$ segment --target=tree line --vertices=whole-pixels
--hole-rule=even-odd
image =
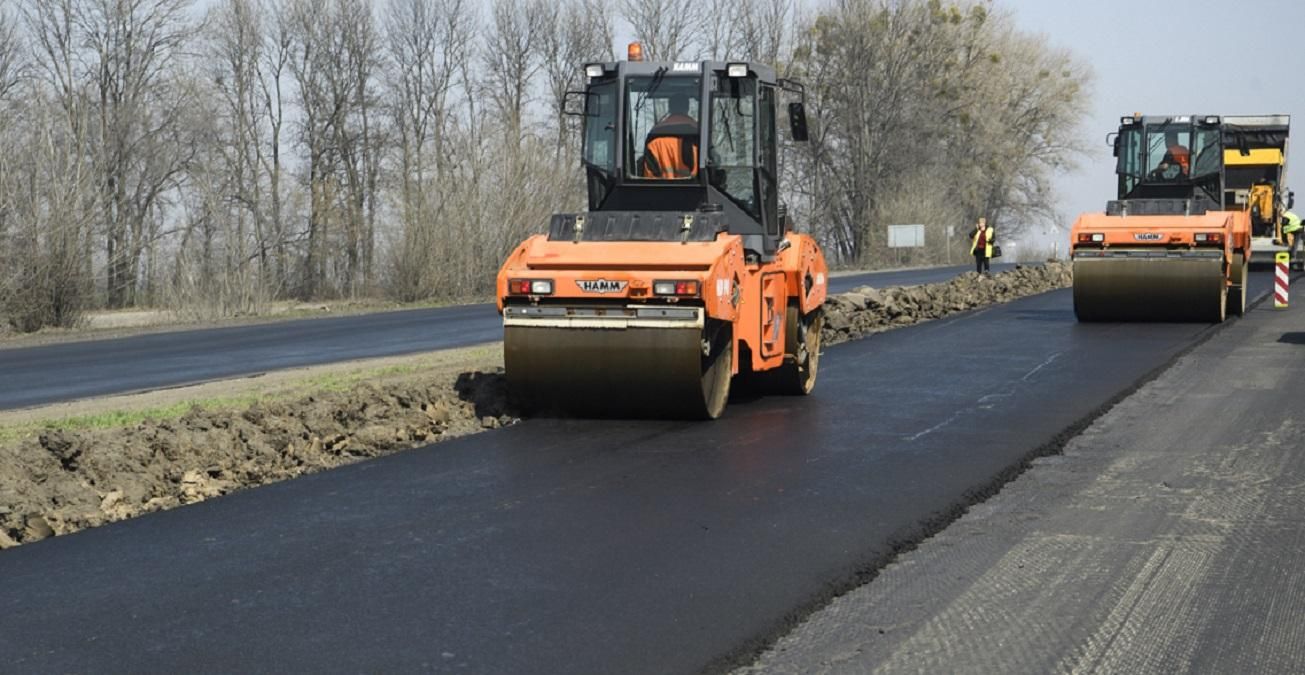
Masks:
[[[387,296],[401,301],[470,298],[489,293],[498,264],[517,241],[546,227],[550,213],[584,207],[577,120],[563,115],[567,91],[583,86],[582,63],[618,58],[617,38],[639,39],[649,59],[755,59],[805,83],[813,140],[785,146],[786,198],[801,227],[816,234],[836,262],[874,266],[891,259],[884,249],[887,223],[959,223],[984,214],[996,223],[1029,223],[1055,212],[1050,178],[1080,154],[1077,129],[1090,76],[1084,64],[1023,31],[988,2],[943,3],[939,0],[836,0],[812,9],[789,0],[492,0],[223,0],[200,4],[191,0],[0,0],[0,277],[0,314],[17,331],[75,324],[89,308],[168,307],[200,318],[259,312],[272,300]]]

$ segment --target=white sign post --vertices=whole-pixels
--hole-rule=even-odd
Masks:
[[[925,246],[925,226],[921,224],[910,224],[906,225],[888,225],[888,245],[889,249],[920,248]],[[899,254],[897,261],[900,265],[901,260]]]
[[[921,224],[911,224],[907,225],[888,225],[888,248],[917,248],[925,246],[925,226]]]

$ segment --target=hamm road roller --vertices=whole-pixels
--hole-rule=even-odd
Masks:
[[[1242,315],[1246,306],[1246,283],[1251,245],[1251,213],[1247,205],[1229,197],[1225,149],[1243,149],[1255,141],[1245,124],[1227,124],[1219,115],[1122,117],[1118,133],[1111,139],[1117,159],[1118,198],[1108,202],[1105,213],[1082,214],[1071,229],[1074,309],[1079,321],[1110,321],[1153,320],[1222,322],[1228,313]]]
[[[497,302],[503,318],[506,376],[513,399],[530,410],[568,414],[712,419],[722,414],[735,376],[766,383],[766,389],[795,394],[810,393],[817,375],[827,270],[822,251],[812,238],[794,231],[780,198],[777,127],[781,97],[801,98],[800,84],[778,78],[771,67],[749,62],[646,62],[635,44],[628,60],[584,65],[587,86],[575,96],[582,121],[582,160],[589,201],[585,212],[553,215],[547,233],[529,237],[510,254],[497,277]],[[787,104],[793,139],[806,140],[806,121],[801,99]]]

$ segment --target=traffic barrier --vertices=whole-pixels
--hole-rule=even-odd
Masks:
[[[1275,309],[1287,309],[1289,302],[1289,274],[1290,254],[1287,252],[1280,252],[1275,255],[1276,266],[1275,277]]]

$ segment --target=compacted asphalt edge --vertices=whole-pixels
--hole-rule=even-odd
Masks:
[[[1231,316],[1220,324],[1212,324],[1190,344],[1176,353],[1167,361],[1146,372],[1134,382],[1094,410],[1075,421],[1045,443],[1032,449],[1021,459],[996,475],[986,483],[965,493],[962,500],[909,528],[892,545],[891,551],[867,563],[844,582],[830,585],[826,592],[790,612],[772,630],[714,661],[704,668],[703,673],[727,673],[752,665],[781,639],[839,597],[872,582],[882,570],[960,519],[969,509],[986,501],[1000,492],[1002,488],[1031,468],[1036,459],[1061,454],[1068,443],[1115,406],[1161,375],[1180,360],[1241,318]],[[1246,312],[1252,311],[1273,296],[1271,288],[1249,301]],[[1292,278],[1293,285],[1304,274],[1294,274]]]

